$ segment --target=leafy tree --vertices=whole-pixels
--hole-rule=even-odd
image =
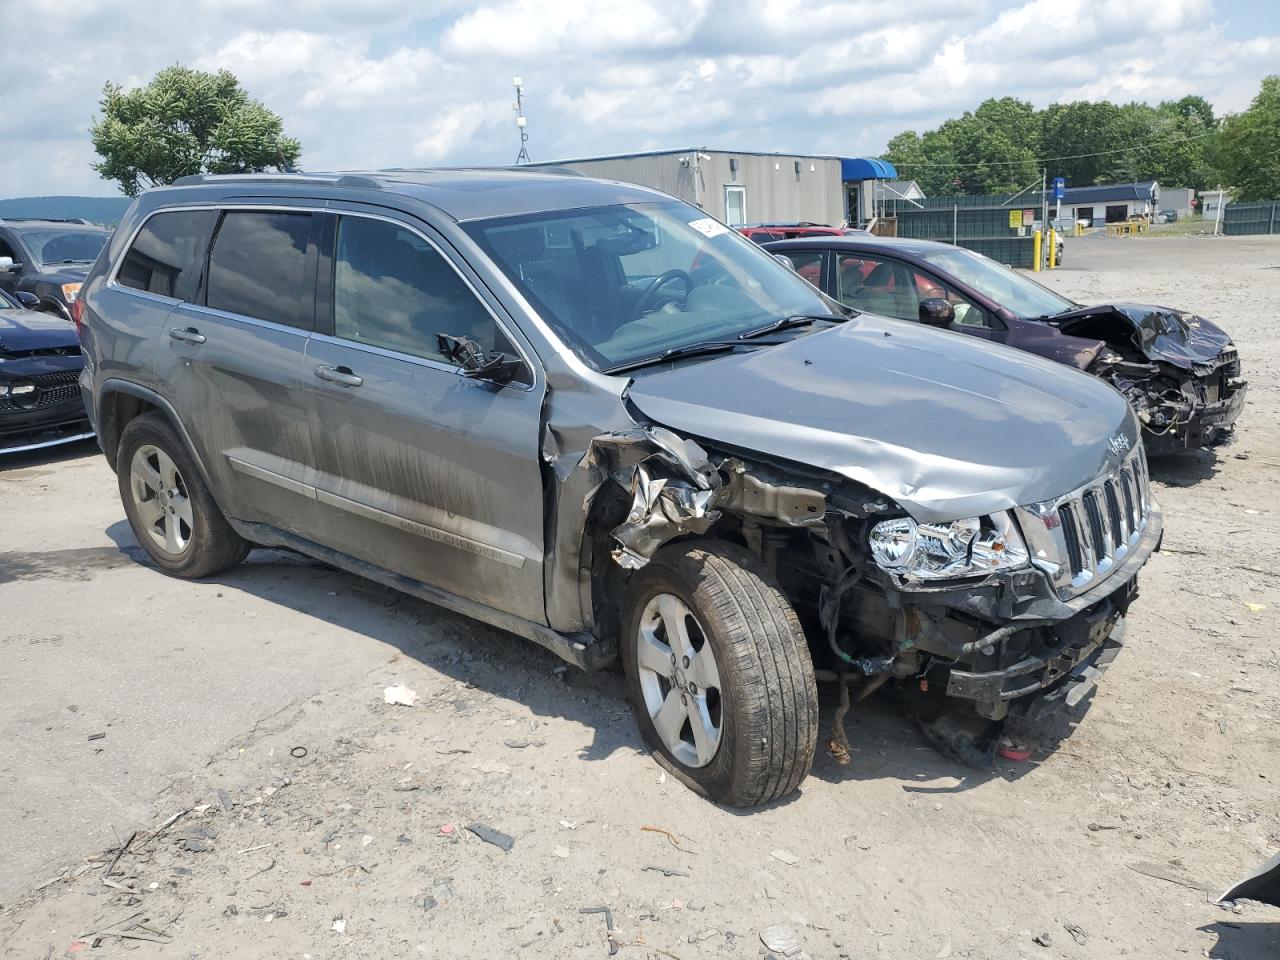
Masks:
[[[128,92],[110,82],[104,85],[100,116],[91,129],[92,143],[101,160],[92,165],[103,178],[118,181],[125,195],[136,196],[142,189],[199,173],[245,173],[295,166],[301,152],[299,141],[284,135],[281,118],[257,101],[251,100],[234,75],[224,69],[212,74],[176,65],[161,70],[146,86]]]
[[[1264,200],[1280,198],[1280,76],[1272,75],[1263,79],[1260,90],[1248,109],[1225,120],[1215,155],[1216,164],[1224,183],[1230,186],[1237,200]]]

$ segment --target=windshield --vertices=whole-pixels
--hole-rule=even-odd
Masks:
[[[22,241],[41,264],[54,264],[64,262],[92,262],[96,259],[108,236],[107,232],[87,231],[34,230],[21,232]]]
[[[815,288],[749,241],[694,207],[676,201],[608,206],[475,222],[467,230],[569,346],[594,368],[604,371],[690,344],[727,340],[782,318],[801,316],[844,319]]]
[[[1033,281],[1024,275],[975,252],[958,247],[924,253],[922,259],[982,293],[1018,317],[1033,318],[1052,316],[1076,308],[1076,304]]]

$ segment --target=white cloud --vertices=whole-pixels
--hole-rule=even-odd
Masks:
[[[104,81],[136,86],[170,63],[233,70],[251,94],[282,115],[287,132],[302,139],[304,167],[339,169],[400,165],[509,163],[520,146],[510,106],[512,75],[525,78],[531,151],[538,160],[696,144],[732,148],[854,154],[879,151],[896,131],[933,126],[991,96],[1015,95],[1041,105],[1064,99],[1160,99],[1202,93],[1221,111],[1242,109],[1280,58],[1280,26],[1231,31],[1219,0],[1158,0],[762,0],[750,4],[725,0],[436,0],[424,6],[391,0],[56,0],[0,0],[0,33],[13,50],[56,50],[55,56],[0,59],[0,88],[7,96],[0,118],[0,196],[113,190],[89,169],[93,156],[87,135]]]

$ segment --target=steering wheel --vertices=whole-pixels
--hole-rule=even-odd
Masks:
[[[694,285],[690,276],[686,271],[677,268],[668,270],[655,277],[646,287],[637,302],[635,310],[635,317],[638,318],[654,307],[658,291],[667,284],[675,280],[682,280],[686,290],[686,295],[692,290]]]

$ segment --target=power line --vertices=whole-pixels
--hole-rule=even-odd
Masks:
[[[1000,160],[969,163],[928,163],[905,161],[901,163],[894,163],[894,167],[927,168],[974,168],[987,166],[1032,164],[1043,165],[1059,161],[1089,158],[1129,152],[1159,146],[1171,146],[1205,138],[1215,135],[1218,131],[1210,131],[1205,133],[1194,135],[1160,144],[1147,143],[1111,150],[1075,155],[1041,158],[1028,158],[1017,160]]]

